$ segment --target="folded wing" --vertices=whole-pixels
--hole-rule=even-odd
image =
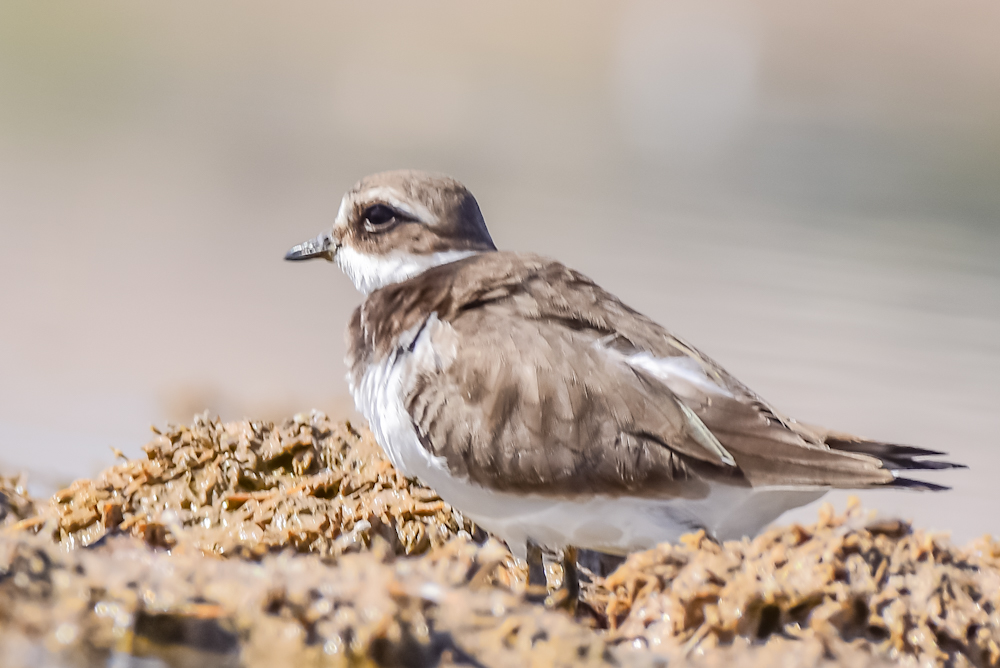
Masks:
[[[490,253],[425,272],[395,292],[388,289],[370,305],[393,313],[401,328],[435,320],[423,339],[443,352],[426,357],[403,401],[426,448],[446,460],[452,472],[487,487],[545,494],[601,493],[652,496],[703,496],[712,480],[755,487],[854,488],[881,486],[932,486],[895,477],[894,470],[955,466],[923,459],[940,453],[859,439],[802,425],[783,417],[710,359],[575,272],[558,263],[529,255]],[[355,349],[380,337],[364,331],[365,313],[359,314]],[[415,316],[416,295],[433,309]]]

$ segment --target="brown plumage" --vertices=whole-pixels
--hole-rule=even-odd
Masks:
[[[490,489],[558,495],[581,493],[680,496],[704,493],[703,479],[718,479],[734,485],[802,485],[841,488],[913,485],[911,481],[894,478],[891,468],[944,468],[950,464],[917,462],[912,457],[941,454],[840,436],[836,440],[784,418],[712,360],[561,263],[531,255],[495,251],[430,269],[408,280],[374,291],[355,313],[348,332],[350,370],[358,384],[368,364],[389,354],[400,334],[425,322],[433,312],[462,339],[476,344],[460,346],[448,370],[421,375],[403,401],[428,450],[446,459],[450,470]],[[687,357],[733,396],[711,393],[680,379],[667,384],[625,363],[622,357],[645,352],[659,359]],[[727,466],[694,439],[679,403],[691,408],[735,460],[736,466]]]

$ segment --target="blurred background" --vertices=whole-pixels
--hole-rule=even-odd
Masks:
[[[948,451],[972,469],[932,476],[956,490],[939,494],[864,492],[865,504],[965,539],[985,532],[1000,533],[1000,488],[991,482],[1000,461],[1000,5],[993,0],[908,0],[544,2],[374,1],[53,2],[4,0],[0,16],[0,472],[27,470],[40,493],[113,463],[112,446],[137,456],[153,424],[187,420],[205,408],[226,418],[286,416],[315,407],[336,416],[349,415],[342,330],[360,297],[332,265],[282,263],[285,249],[330,227],[342,193],[365,173],[402,166],[444,171],[465,182],[476,193],[498,246],[557,256],[703,349],[787,414],[861,434]],[[814,505],[792,517],[814,519]],[[842,507],[846,493],[827,496]]]

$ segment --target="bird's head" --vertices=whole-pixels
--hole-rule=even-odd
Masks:
[[[462,184],[447,176],[416,171],[404,170],[378,173],[363,179],[345,194],[331,230],[288,251],[284,259],[295,261],[319,258],[334,262],[348,275],[359,291],[367,294],[384,286],[408,279],[432,267],[458,260],[476,253],[496,250],[475,198]]]

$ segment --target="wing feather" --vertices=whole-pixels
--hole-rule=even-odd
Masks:
[[[530,255],[496,252],[437,267],[407,281],[372,293],[356,314],[349,333],[349,359],[356,380],[372,359],[387,355],[401,333],[435,317],[435,334],[448,347],[447,364],[434,364],[420,370],[403,401],[427,449],[444,458],[452,472],[487,487],[543,494],[601,493],[652,496],[703,496],[711,479],[749,486],[860,487],[899,485],[891,468],[916,468],[914,457],[937,453],[898,450],[874,442],[829,439],[782,416],[712,360],[606,292],[585,277],[556,262]]]

